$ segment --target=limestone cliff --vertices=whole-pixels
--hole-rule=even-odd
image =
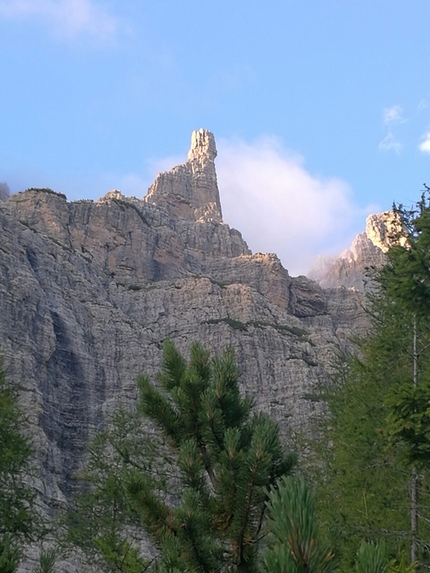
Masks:
[[[0,183],[0,201],[6,201],[10,194],[8,185],[5,183]]]
[[[309,275],[320,283],[321,287],[328,288],[342,286],[360,291],[364,291],[369,280],[367,269],[371,267],[378,267],[384,264],[386,260],[385,253],[398,235],[400,229],[398,221],[393,211],[387,211],[382,213],[369,215],[366,220],[366,230],[356,236],[350,247],[344,251],[336,258],[322,258]]]
[[[170,216],[186,219],[207,221],[211,220],[219,222],[222,220],[221,207],[214,161],[217,155],[215,140],[213,134],[206,130],[193,131],[190,150],[188,154],[188,161],[184,164],[175,167],[170,171],[159,174],[144,200],[160,207],[165,207]]]
[[[238,231],[231,229],[222,220],[214,162],[216,150],[212,133],[202,130],[194,132],[188,162],[159,175],[144,200],[124,196],[116,190],[97,201],[67,202],[65,195],[48,190],[28,190],[0,203],[0,352],[5,355],[10,377],[22,386],[22,402],[30,419],[41,473],[40,496],[48,512],[66,504],[74,488],[74,477],[85,461],[85,448],[91,436],[106,423],[106,417],[120,402],[131,403],[136,399],[135,375],[144,370],[152,376],[160,366],[162,342],[169,337],[186,353],[192,340],[199,339],[215,352],[230,343],[235,348],[242,374],[242,390],[255,398],[256,407],[275,417],[286,440],[293,432],[309,428],[310,421],[321,409],[311,396],[329,379],[331,361],[338,350],[349,346],[348,334],[366,329],[367,321],[361,307],[361,294],[343,289],[326,290],[306,277],[291,278],[275,255],[252,254]]]

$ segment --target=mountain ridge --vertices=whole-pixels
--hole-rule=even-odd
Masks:
[[[361,292],[343,287],[325,289],[305,276],[291,277],[275,254],[252,254],[239,231],[230,228],[222,219],[214,162],[216,149],[212,133],[201,130],[193,133],[190,157],[185,164],[159,175],[145,200],[127,197],[115,189],[97,201],[84,200],[68,203],[64,195],[48,190],[27,190],[0,202],[0,351],[5,355],[9,376],[21,386],[21,404],[28,414],[40,472],[40,500],[48,515],[54,515],[58,507],[65,507],[76,488],[74,477],[85,465],[85,449],[92,436],[105,425],[119,402],[131,408],[137,397],[135,378],[143,370],[153,377],[160,367],[163,340],[173,339],[181,352],[187,354],[192,341],[199,340],[216,353],[228,344],[234,347],[241,372],[241,390],[253,398],[257,409],[265,411],[278,421],[285,442],[298,432],[307,431],[323,411],[322,404],[312,398],[333,376],[333,360],[339,352],[352,350],[351,336],[365,332],[368,326]]]

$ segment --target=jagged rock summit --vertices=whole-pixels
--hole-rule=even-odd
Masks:
[[[222,213],[214,161],[217,155],[214,135],[208,130],[201,129],[192,133],[191,147],[188,153],[188,162],[175,167],[171,170],[159,174],[144,199],[149,203],[165,208],[173,216],[186,219],[222,222]]]
[[[386,211],[382,213],[369,215],[366,220],[366,227],[365,231],[357,235],[349,248],[345,250],[336,258],[324,258],[310,271],[309,276],[318,281],[323,288],[330,288],[342,286],[364,292],[369,281],[366,269],[370,267],[381,267],[386,261],[385,253],[398,237],[400,229],[398,219],[393,211]]]

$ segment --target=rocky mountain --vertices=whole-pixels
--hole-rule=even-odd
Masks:
[[[229,344],[235,348],[242,375],[242,390],[254,398],[256,407],[276,418],[286,441],[294,432],[309,429],[312,419],[320,413],[322,405],[311,398],[330,378],[332,362],[338,351],[348,349],[350,333],[364,332],[368,325],[359,291],[336,286],[342,282],[350,287],[347,262],[338,264],[324,287],[305,277],[290,277],[275,254],[252,254],[240,233],[223,222],[215,168],[216,147],[213,135],[204,129],[193,133],[187,162],[159,175],[143,200],[125,196],[115,189],[97,201],[68,202],[64,195],[48,189],[30,189],[0,202],[0,352],[5,356],[10,378],[22,385],[21,400],[30,420],[41,476],[38,485],[42,502],[49,513],[66,504],[74,489],[74,475],[83,468],[87,441],[106,424],[109,415],[120,402],[131,404],[136,398],[135,376],[143,370],[153,375],[160,366],[163,340],[172,338],[185,355],[192,341],[198,339],[215,352]],[[382,256],[367,233],[343,260],[365,258],[367,248],[374,257]]]
[[[8,200],[6,199],[10,196],[10,191],[8,185],[5,183],[0,183],[0,201]]]
[[[366,220],[366,228],[364,232],[357,235],[349,248],[345,250],[336,258],[321,258],[318,264],[310,271],[309,276],[317,281],[324,288],[330,288],[342,286],[364,292],[369,282],[369,275],[367,269],[373,267],[377,268],[384,264],[386,260],[385,254],[396,239],[400,230],[398,221],[393,211],[387,211],[382,213],[369,215]]]

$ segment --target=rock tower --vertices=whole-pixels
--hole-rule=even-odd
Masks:
[[[209,130],[201,129],[192,133],[191,142],[191,147],[188,153],[188,161],[176,167],[169,171],[160,173],[146,195],[145,201],[167,209],[170,215],[186,219],[222,222],[222,213],[214,161],[217,155],[214,136]]]

